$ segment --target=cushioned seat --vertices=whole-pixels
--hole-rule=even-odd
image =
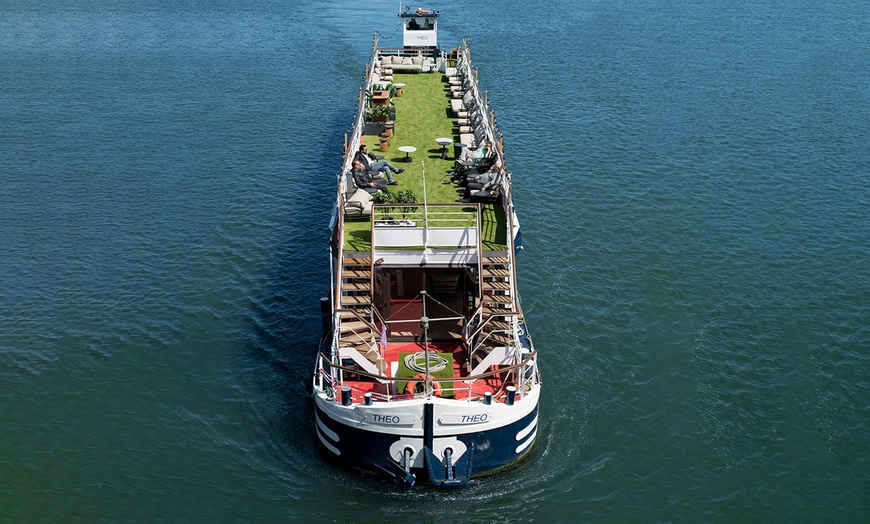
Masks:
[[[499,190],[501,186],[503,172],[499,171],[491,182],[485,185],[480,190],[471,193],[471,201],[486,201],[497,200],[500,195]]]
[[[460,133],[460,141],[472,149],[477,149],[480,145],[484,144],[487,139],[485,134],[485,130],[483,126],[479,126],[470,133]]]
[[[362,188],[358,188],[351,198],[346,201],[344,208],[346,217],[351,218],[355,217],[370,216],[372,212],[373,204],[373,197],[369,192]]]
[[[472,111],[477,105],[477,103],[470,91],[461,96],[463,97],[451,99],[451,108],[454,114],[458,115],[464,111]]]
[[[390,68],[393,72],[400,71],[420,71],[424,69],[424,62],[428,68],[429,64],[423,56],[403,57],[395,55],[390,55],[388,56],[381,56],[380,65],[385,68]]]

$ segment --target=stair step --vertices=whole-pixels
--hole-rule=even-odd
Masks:
[[[350,333],[355,332],[359,333],[365,331],[372,331],[368,323],[357,320],[355,321],[345,321],[341,323],[340,332],[342,334]]]
[[[484,330],[493,331],[506,331],[510,329],[511,325],[506,322],[500,322],[496,320],[489,320],[483,328]]]
[[[342,271],[342,278],[347,279],[371,279],[371,271],[366,269],[367,270],[355,269],[346,269]]]
[[[371,290],[371,285],[367,282],[343,282],[342,285],[342,291],[357,292],[367,292]]]
[[[364,305],[356,304],[350,304],[343,306],[343,309],[350,310],[357,312],[360,316],[364,318],[368,318],[370,314],[370,309],[368,304],[362,304]]]
[[[371,304],[371,298],[368,296],[343,295],[341,298],[341,303],[343,306],[350,305],[365,305],[367,306]]]
[[[493,347],[508,346],[512,345],[512,337],[505,333],[493,332],[480,339],[479,343],[488,347]]]
[[[503,281],[485,281],[481,284],[484,290],[510,290],[510,283]]]
[[[362,317],[367,318],[371,315],[371,307],[361,307],[357,306],[352,309]],[[358,319],[358,317],[351,312],[345,311],[340,313],[340,317],[343,321],[346,319]]]
[[[495,256],[493,257],[484,257],[482,260],[483,265],[505,265],[509,263],[508,257]]]
[[[370,343],[373,337],[371,332],[367,333],[355,333],[341,337],[340,342],[345,345],[348,344],[353,344]]]
[[[364,266],[371,267],[371,258],[350,257],[346,257],[342,259],[343,264],[345,267],[354,266]]]
[[[491,304],[513,304],[512,298],[510,295],[496,294],[489,293],[484,295],[482,300]]]
[[[507,277],[511,274],[508,269],[498,268],[488,268],[484,267],[481,271],[481,275],[486,278],[487,277]]]
[[[518,313],[509,309],[497,308],[488,307],[484,307],[482,311],[485,316],[506,316],[517,315]]]
[[[495,316],[502,315],[506,315],[514,312],[514,309],[510,306],[514,305],[511,302],[507,301],[506,302],[489,300],[488,308],[492,310],[498,310],[499,312],[494,314]]]

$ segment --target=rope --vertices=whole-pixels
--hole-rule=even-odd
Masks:
[[[427,293],[427,295],[426,296],[437,304],[443,307],[452,313],[464,318],[464,317],[463,313],[454,310],[445,304],[444,304],[435,298],[431,295]]]
[[[398,27],[390,36],[386,36],[386,37],[382,36],[382,33],[378,32],[378,37],[379,41],[384,40],[388,41],[394,37],[402,28],[403,27]]]
[[[405,365],[410,369],[419,372],[426,372],[426,352],[419,352],[413,354],[407,355],[404,360]],[[429,373],[435,373],[446,368],[449,360],[435,353],[430,353],[428,362],[429,364]]]
[[[427,293],[426,297],[444,308],[460,317],[464,318],[463,313],[454,310],[436,299],[431,295]],[[400,313],[413,304],[413,302],[409,302],[394,313],[386,320],[390,320]],[[423,293],[418,293],[412,300],[419,298]],[[429,319],[432,320],[439,320],[437,319]]]

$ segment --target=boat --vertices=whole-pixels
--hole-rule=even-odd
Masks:
[[[348,466],[373,472],[408,489],[420,478],[439,486],[456,486],[509,467],[531,455],[537,436],[541,383],[537,353],[527,328],[517,287],[517,254],[522,251],[520,228],[513,202],[512,179],[505,160],[504,141],[472,63],[467,39],[448,51],[438,47],[439,10],[405,8],[400,14],[402,43],[382,48],[377,30],[352,124],[344,138],[343,159],[337,178],[337,195],[330,221],[330,293],[321,299],[324,334],[318,351],[311,384],[316,438],[322,453]],[[354,159],[362,146],[367,147],[375,174],[358,185],[353,177]],[[388,162],[386,179],[373,162]]]

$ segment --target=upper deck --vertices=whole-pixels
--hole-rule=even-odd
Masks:
[[[366,144],[368,149],[406,172],[392,175],[398,184],[387,188],[391,196],[401,194],[420,204],[407,206],[401,214],[410,221],[432,227],[441,215],[441,223],[478,221],[481,249],[488,251],[504,251],[508,247],[510,182],[505,166],[500,134],[494,124],[485,96],[477,87],[476,71],[471,70],[467,47],[463,46],[449,56],[432,49],[401,49],[374,48],[359,102],[353,133],[347,142],[343,167],[346,174],[360,144]],[[475,147],[492,140],[496,166],[488,172],[499,174],[499,183],[491,195],[496,198],[476,199],[469,203],[456,203],[465,192],[465,187],[449,183],[449,173],[453,170],[458,149],[455,145],[464,141]],[[355,217],[342,212],[343,251],[370,252],[374,221],[395,217],[376,204],[370,216]],[[386,122],[374,122],[370,107],[378,103],[388,105],[391,119]],[[378,86],[389,86],[393,95],[385,101],[374,92]],[[338,191],[347,199],[354,189],[345,186]],[[414,64],[406,66],[395,57],[413,58]],[[409,145],[416,150],[408,154],[398,149]],[[442,147],[435,139],[450,139],[451,143]],[[382,147],[384,130],[390,135]],[[347,177],[340,177],[339,183],[349,184]],[[463,100],[476,100],[466,108]],[[426,213],[421,205],[426,202]]]

